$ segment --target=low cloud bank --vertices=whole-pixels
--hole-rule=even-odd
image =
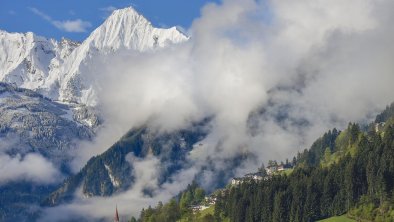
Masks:
[[[324,132],[335,127],[343,129],[349,121],[358,122],[369,121],[376,113],[394,100],[393,81],[394,59],[394,28],[391,24],[394,14],[394,2],[387,0],[335,0],[329,1],[317,0],[288,0],[278,1],[226,0],[219,4],[209,4],[204,7],[201,18],[196,19],[189,31],[192,37],[188,42],[167,48],[145,53],[120,52],[111,57],[97,59],[97,69],[90,72],[97,81],[98,96],[108,124],[98,137],[93,146],[88,144],[83,149],[86,157],[100,153],[129,129],[146,123],[160,131],[171,131],[188,126],[191,122],[213,115],[211,132],[189,156],[190,167],[173,176],[173,182],[158,186],[154,176],[157,171],[154,159],[135,160],[142,165],[136,184],[148,185],[156,189],[154,198],[142,196],[142,186],[134,186],[131,190],[112,198],[77,199],[74,203],[47,210],[48,215],[54,215],[58,212],[72,212],[86,216],[111,215],[116,202],[123,212],[137,215],[140,209],[161,200],[166,200],[181,190],[209,163],[210,167],[201,174],[201,181],[205,187],[214,187],[217,173],[222,170],[232,170],[238,175],[255,170],[264,160],[289,158],[298,151],[310,146],[313,141]],[[252,156],[236,169],[229,169],[228,159],[245,154]]]
[[[63,175],[61,173],[54,164],[41,155],[37,153],[29,153],[28,148],[24,149],[20,148],[21,152],[15,155],[11,155],[12,149],[16,146],[20,146],[19,139],[16,135],[10,135],[10,136],[2,138],[0,144],[0,186],[7,183],[12,182],[21,181],[30,182],[42,185],[58,183],[63,179]]]

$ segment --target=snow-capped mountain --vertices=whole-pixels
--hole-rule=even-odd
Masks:
[[[15,33],[8,33],[4,31],[0,31],[0,81],[15,84],[16,86],[34,90],[53,100],[58,100],[66,102],[79,103],[94,107],[97,103],[94,90],[92,84],[92,80],[86,73],[89,68],[89,61],[97,55],[106,55],[114,52],[120,49],[143,51],[152,50],[157,47],[164,47],[170,44],[179,43],[187,40],[188,38],[174,27],[169,29],[156,28],[145,18],[132,8],[128,7],[123,9],[115,10],[104,23],[91,33],[89,37],[81,43],[77,43],[72,41],[63,39],[59,42],[55,40],[37,36],[30,32],[25,34]]]
[[[132,8],[118,9],[84,41],[80,43],[65,39],[59,41],[38,36],[32,33],[10,33],[0,30],[0,144],[6,155],[23,159],[25,155],[32,153],[38,154],[50,162],[66,176],[70,176],[69,161],[75,156],[68,152],[75,148],[78,142],[91,140],[95,135],[101,121],[100,115],[95,107],[97,103],[93,84],[95,80],[93,75],[89,73],[96,57],[110,56],[118,50],[129,50],[139,52],[144,52],[185,41],[189,39],[175,28],[165,29],[156,28],[146,19]],[[28,218],[34,218],[32,207],[37,205],[54,189],[57,184],[45,185],[20,181],[0,186],[1,203],[0,214],[0,221],[24,221]],[[104,165],[105,170],[116,170],[116,168],[108,168]],[[115,187],[114,192],[119,188]]]
[[[24,88],[33,89],[39,91],[46,88],[50,88],[51,84],[48,80],[52,77],[50,75],[55,70],[60,68],[64,61],[79,44],[65,39],[59,42],[53,40],[38,36],[30,32],[25,34],[17,33],[9,33],[0,30],[0,81],[11,83]]]
[[[94,135],[93,126],[84,122],[87,119],[98,122],[98,118],[93,116],[83,116],[84,112],[87,113],[82,107],[74,107],[54,102],[31,90],[18,88],[5,83],[0,83],[0,141],[13,141],[6,149],[8,153],[12,155],[17,154],[22,155],[32,152],[37,152],[48,158],[55,164],[60,164],[68,159],[65,152],[74,147],[77,140],[90,140]],[[83,118],[79,121],[81,114]]]
[[[204,120],[188,128],[169,133],[158,133],[148,127],[143,127],[132,129],[128,132],[105,152],[90,159],[84,167],[75,175],[71,176],[54,192],[44,201],[45,205],[52,206],[60,204],[71,200],[76,197],[74,193],[78,190],[83,193],[84,198],[88,198],[98,196],[110,196],[128,189],[136,182],[135,168],[131,165],[136,159],[140,158],[144,159],[154,155],[161,163],[160,171],[158,177],[158,183],[162,184],[168,181],[171,176],[187,165],[187,154],[193,149],[193,145],[202,140],[207,134],[207,130],[206,126],[209,120]],[[147,186],[146,193],[148,194],[150,188]]]

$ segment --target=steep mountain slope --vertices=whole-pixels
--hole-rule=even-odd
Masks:
[[[392,105],[386,107],[386,108],[381,114],[377,115],[376,120],[375,118],[375,123],[378,124],[383,122],[387,122],[393,115],[394,117],[394,103],[390,104]]]
[[[56,184],[50,185],[40,185],[34,184],[30,182],[15,182],[9,183],[0,187],[0,221],[5,222],[9,222],[18,221],[22,222],[27,221],[36,221],[39,214],[39,203],[56,188]]]
[[[78,188],[82,187],[82,192],[86,197],[99,196],[109,196],[117,192],[123,191],[132,186],[136,179],[133,170],[133,157],[141,158],[145,158],[150,155],[156,156],[160,160],[162,168],[161,168],[158,180],[160,184],[166,181],[168,177],[181,168],[185,164],[185,159],[188,152],[192,149],[194,144],[203,139],[206,135],[205,122],[203,122],[185,130],[181,130],[170,133],[156,133],[145,127],[132,130],[128,133],[101,155],[91,158],[82,170],[77,174],[67,179],[64,184],[45,201],[45,205],[56,205],[68,200],[72,199]],[[149,194],[149,188],[145,191]]]
[[[336,140],[335,152],[331,154],[338,157],[328,165],[322,160],[320,166],[310,165],[303,159],[297,159],[297,166],[289,176],[283,175],[274,176],[266,180],[246,182],[239,186],[234,186],[222,193],[215,205],[215,216],[227,218],[231,221],[317,221],[321,219],[344,214],[358,221],[394,221],[394,204],[393,200],[394,188],[394,124],[388,124],[379,134],[374,130],[367,132],[362,132],[356,124],[349,124],[348,128],[342,132]],[[304,155],[313,155],[314,150],[306,151]],[[388,118],[391,123],[393,118]]]
[[[52,192],[61,178],[54,178],[52,183],[40,183],[43,182],[22,177],[25,174],[29,175],[29,172],[22,172],[20,170],[33,171],[36,166],[30,161],[27,169],[23,168],[29,156],[33,155],[42,157],[41,159],[51,163],[55,169],[65,176],[69,175],[67,163],[73,157],[67,153],[76,146],[76,141],[81,140],[90,140],[94,134],[92,127],[98,121],[97,116],[90,114],[85,107],[72,107],[54,102],[31,90],[18,88],[5,83],[0,83],[0,156],[2,161],[0,164],[2,174],[11,173],[6,170],[11,166],[19,169],[14,169],[18,174],[11,176],[17,178],[13,180],[2,177],[0,179],[0,221],[23,221],[34,216],[35,212],[35,205],[39,204],[45,196]],[[38,175],[45,174],[40,171]],[[83,120],[79,121],[81,116]]]
[[[148,208],[142,209],[139,221],[244,221],[248,222],[261,221],[317,221],[339,215],[344,215],[340,218],[336,217],[331,221],[339,221],[338,219],[349,221],[394,221],[394,114],[393,104],[376,117],[375,124],[385,123],[383,128],[370,127],[367,131],[362,131],[358,124],[350,123],[344,131],[330,130],[315,141],[310,148],[305,150],[294,158],[295,168],[289,173],[279,173],[253,179],[246,177],[239,183],[234,183],[214,192],[206,200],[213,200],[214,204],[206,211],[194,205],[184,205],[185,200],[194,200],[189,188],[164,205],[160,202],[155,208]],[[198,215],[212,214],[200,220]],[[200,213],[194,213],[199,208]]]
[[[39,92],[44,92],[47,97],[55,98],[58,97],[58,93],[54,91],[52,93],[49,89],[52,87],[53,81],[50,81],[52,75],[56,75],[56,71],[64,63],[64,59],[68,57],[73,50],[80,44],[69,40],[63,39],[59,42],[53,40],[38,36],[30,32],[25,34],[17,33],[9,33],[0,30],[0,54],[2,55],[0,58],[0,81],[11,83],[19,87],[37,90]]]
[[[157,47],[164,47],[170,44],[186,41],[187,37],[180,32],[175,27],[167,29],[154,28],[151,23],[130,7],[125,9],[115,10],[112,15],[85,40],[81,44],[64,39],[59,42],[58,41],[37,36],[32,33],[21,34],[19,33],[8,33],[4,31],[0,31],[0,52],[2,56],[0,58],[0,81],[15,84],[16,86],[34,90],[51,99],[69,102],[80,103],[90,106],[95,106],[97,103],[94,90],[92,84],[92,80],[87,74],[90,64],[91,59],[98,55],[107,55],[115,51],[122,49],[141,51],[145,51],[153,49]]]
[[[75,145],[72,141],[79,140],[89,140],[94,134],[91,128],[83,121],[77,121],[77,117],[82,108],[80,107],[72,107],[54,102],[33,91],[25,89],[17,88],[5,83],[0,83],[0,138],[4,139],[9,138],[17,138],[18,143],[8,147],[8,152],[22,154],[30,152],[38,152],[43,155],[50,158],[54,161],[59,158],[64,160],[64,151]],[[97,116],[91,116],[86,118],[93,122],[98,121]]]
[[[58,41],[38,36],[30,32],[25,34],[17,33],[10,33],[0,30],[0,153],[22,161],[25,156],[33,153],[41,156],[58,167],[65,176],[69,175],[67,163],[72,157],[67,155],[67,151],[73,148],[79,140],[89,140],[94,136],[95,132],[101,121],[96,108],[97,102],[93,85],[95,75],[88,74],[96,56],[109,56],[118,50],[127,50],[139,52],[143,52],[185,41],[189,39],[175,28],[163,29],[153,27],[151,23],[131,8],[117,10],[83,42],[79,43],[64,39]],[[0,220],[22,221],[28,218],[33,218],[30,214],[36,210],[30,208],[38,203],[53,190],[56,184],[48,185],[41,185],[22,180],[12,182],[0,183]],[[111,183],[112,188],[102,190],[96,187],[99,182],[90,176],[99,174],[91,174],[91,169],[77,175],[88,176],[86,192],[90,195],[109,195],[119,190],[126,189],[132,182],[132,177],[126,178],[119,174],[133,171],[125,162],[123,154],[119,169],[115,163],[98,164],[102,159],[106,161],[119,153],[108,151],[104,158],[95,158],[87,164],[95,163],[102,172],[112,172],[103,177],[102,183],[106,184]],[[178,137],[174,135],[166,140],[167,144],[154,145],[167,149],[174,149],[184,143],[178,141]],[[175,169],[178,163],[171,164],[168,156],[168,165],[166,169],[170,171]],[[148,144],[144,136],[152,133],[145,132],[136,140]],[[115,178],[121,178],[118,186]],[[126,149],[140,149],[133,146]],[[175,139],[179,144],[175,145]]]

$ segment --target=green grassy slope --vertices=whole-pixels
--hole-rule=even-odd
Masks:
[[[351,219],[346,217],[346,215],[341,215],[343,216],[337,216],[333,217],[318,221],[319,222],[355,222],[355,220]]]

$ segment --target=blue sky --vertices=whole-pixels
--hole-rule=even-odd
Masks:
[[[1,0],[0,5],[0,29],[10,32],[26,32],[31,31],[39,35],[52,38],[59,39],[63,36],[75,40],[81,41],[85,39],[91,31],[101,24],[114,8],[123,8],[131,5],[141,13],[156,26],[161,27],[169,27],[178,25],[184,28],[189,28],[194,18],[197,18],[200,14],[201,7],[208,2],[218,2],[221,0],[116,0],[33,0]]]

